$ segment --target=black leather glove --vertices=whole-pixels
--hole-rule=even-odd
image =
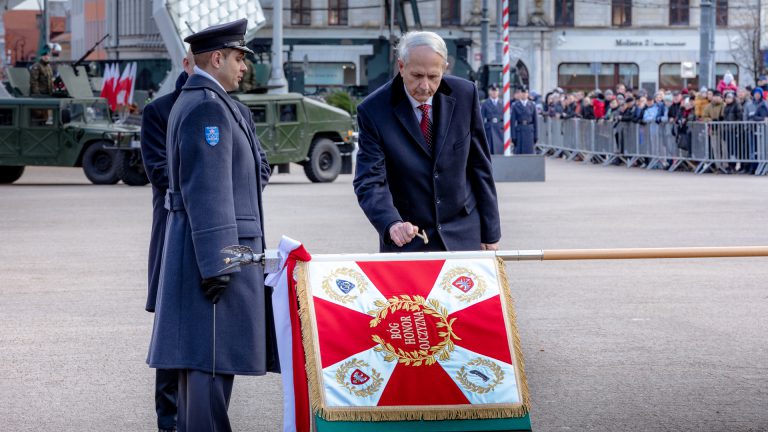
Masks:
[[[214,304],[218,302],[221,296],[229,285],[230,279],[230,275],[223,275],[205,279],[202,280],[201,285],[205,297]]]

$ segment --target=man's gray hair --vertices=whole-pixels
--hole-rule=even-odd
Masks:
[[[443,58],[447,64],[448,57],[446,44],[442,38],[437,33],[426,31],[414,31],[406,33],[402,36],[397,46],[398,59],[404,63],[408,62],[409,53],[410,49],[420,46],[427,46]]]

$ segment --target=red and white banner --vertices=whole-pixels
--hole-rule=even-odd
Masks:
[[[297,281],[309,393],[313,410],[326,420],[366,421],[467,419],[520,417],[528,412],[528,394],[513,306],[503,266],[491,252],[349,255],[315,255],[310,262],[299,262],[294,276]]]

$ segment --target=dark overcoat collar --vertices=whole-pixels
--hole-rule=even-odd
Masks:
[[[391,102],[395,116],[398,120],[424,152],[431,156],[433,155],[428,148],[419,126],[412,106],[406,94],[402,77],[398,73],[390,83],[391,89]],[[443,78],[441,83],[433,97],[433,116],[434,156],[436,161],[445,144],[446,135],[449,129],[455,104],[455,98],[451,96],[452,90]]]

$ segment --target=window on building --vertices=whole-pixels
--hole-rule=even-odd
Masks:
[[[678,90],[686,86],[691,89],[699,89],[698,70],[698,62],[696,65],[696,71],[697,77],[686,79],[681,78],[681,63],[662,63],[659,67],[659,88]],[[715,69],[715,82],[718,83],[723,79],[725,73],[730,72],[733,76],[736,83],[739,84],[739,68],[737,64],[733,63],[717,63]]]
[[[348,25],[348,0],[328,0],[328,21],[329,25]]]
[[[519,14],[519,0],[509,0],[509,26],[511,27],[518,26]]]
[[[728,27],[728,0],[716,0],[716,25],[719,27]]]
[[[632,0],[612,0],[612,25],[618,27],[631,26],[632,22]]]
[[[442,25],[461,25],[461,13],[460,0],[441,0],[441,21]]]
[[[634,63],[601,63],[597,77],[597,87],[603,90],[615,88],[619,84],[623,84],[627,87],[637,88],[639,84],[639,66]],[[590,63],[561,63],[558,67],[558,86],[568,91],[585,90],[594,90],[596,83],[594,71]]]
[[[14,126],[14,110],[11,108],[2,108],[0,111],[0,126]]]
[[[311,4],[310,0],[291,0],[291,25],[311,25]]]
[[[669,13],[669,21],[670,25],[689,25],[689,13],[690,7],[689,0],[670,0]]]
[[[574,27],[574,0],[555,0],[555,25],[562,27]]]

